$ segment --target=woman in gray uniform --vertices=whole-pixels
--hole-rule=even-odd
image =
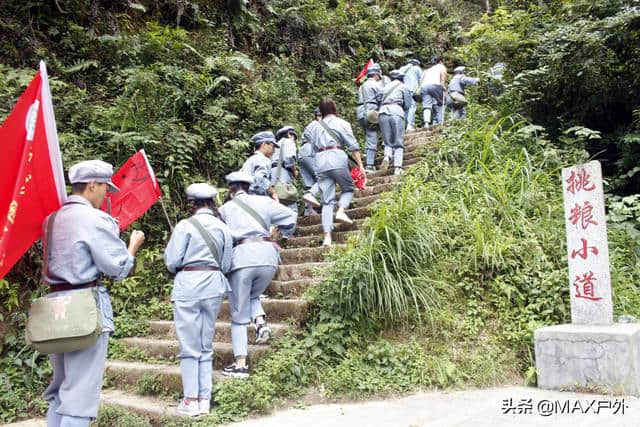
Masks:
[[[297,213],[267,197],[247,194],[254,178],[241,170],[227,175],[226,179],[229,183],[231,199],[220,208],[221,216],[231,230],[234,241],[233,255],[229,279],[231,287],[230,302],[232,345],[236,362],[223,369],[223,375],[244,378],[248,377],[249,368],[246,360],[248,353],[247,327],[252,321],[256,327],[256,343],[265,343],[269,340],[271,332],[266,322],[266,315],[260,300],[260,296],[271,282],[276,272],[280,259],[278,251],[270,235],[270,228],[277,225],[284,234],[295,228]]]
[[[316,171],[323,202],[322,211],[322,223],[325,236],[323,246],[330,246],[332,242],[331,232],[333,228],[333,214],[336,201],[336,184],[340,185],[342,193],[338,202],[338,209],[335,215],[335,220],[350,224],[354,222],[347,216],[345,211],[350,206],[355,190],[348,163],[348,157],[344,150],[351,152],[359,168],[365,173],[360,154],[360,148],[355,138],[350,123],[336,116],[337,108],[333,100],[326,98],[321,103],[319,107],[323,118],[319,121],[313,121],[305,129],[303,138],[308,139],[312,144],[311,148],[316,160]]]
[[[215,188],[205,183],[197,183],[189,186],[185,191],[195,215],[179,222],[174,229],[164,254],[165,263],[170,273],[176,273],[171,298],[173,306],[175,327],[180,345],[180,369],[182,378],[184,397],[176,410],[182,415],[193,416],[209,413],[212,387],[212,376],[213,344],[215,324],[223,298],[231,289],[225,275],[231,267],[233,238],[229,229],[215,214],[216,210],[215,199],[217,192]]]

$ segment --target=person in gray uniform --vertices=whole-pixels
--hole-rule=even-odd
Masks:
[[[355,187],[349,170],[348,157],[344,150],[351,152],[359,168],[365,173],[360,154],[360,148],[355,138],[350,124],[337,116],[337,107],[333,100],[326,98],[321,103],[319,107],[323,117],[322,121],[314,121],[305,128],[304,138],[311,141],[311,148],[316,160],[316,173],[323,202],[322,209],[322,224],[325,237],[324,238],[323,246],[328,246],[332,244],[333,215],[336,202],[336,184],[340,185],[342,191],[335,217],[336,221],[344,222],[350,224],[354,222],[347,216],[345,210],[349,207],[353,197]]]
[[[310,141],[303,134],[301,140],[301,145],[298,151],[298,159],[300,168],[300,172],[305,189],[305,193],[303,199],[305,206],[304,216],[315,216],[319,214],[313,209],[322,206],[315,196],[319,193],[319,189],[316,174],[316,164]],[[315,120],[318,121],[322,119],[319,108],[315,107],[314,112]]]
[[[297,220],[297,213],[286,207],[268,198],[248,194],[248,190],[253,182],[253,176],[239,170],[226,176],[229,186],[231,199],[220,208],[220,215],[231,230],[234,241],[233,254],[229,278],[231,287],[230,302],[232,343],[235,362],[223,369],[223,375],[242,378],[249,377],[249,368],[246,360],[248,353],[247,327],[252,321],[256,328],[256,343],[261,344],[270,340],[271,332],[266,322],[266,314],[261,303],[260,296],[271,282],[276,272],[280,259],[278,250],[270,236],[270,229],[274,226],[285,232],[294,228]]]
[[[475,85],[479,82],[479,78],[472,78],[465,75],[465,66],[459,66],[454,69],[454,75],[449,84],[449,95],[451,99],[451,103],[452,119],[458,119],[466,116],[466,106],[468,102],[465,96],[465,90],[467,86]]]
[[[378,142],[378,134],[376,128],[366,122],[366,118],[367,112],[378,109],[378,104],[376,100],[376,96],[383,88],[381,68],[378,64],[373,64],[367,71],[367,79],[358,89],[357,112],[357,118],[359,123],[365,132],[366,168],[369,171],[375,171],[375,159]]]
[[[282,164],[280,170],[280,180],[286,183],[293,183],[295,178],[297,178],[299,174],[297,167],[297,147],[296,142],[297,134],[295,130],[292,126],[284,126],[276,132],[275,137],[278,145],[275,149],[271,157],[272,164],[271,173],[271,182],[272,186],[276,185],[278,177],[278,164],[282,152]],[[285,205],[297,213],[298,207],[297,202]]]
[[[398,175],[402,173],[403,167],[404,140],[405,124],[405,116],[411,106],[413,100],[411,91],[403,83],[404,75],[400,70],[395,70],[390,73],[392,81],[378,96],[380,104],[379,115],[379,120],[384,146],[384,157],[381,165],[381,169],[387,169],[391,159],[393,156],[394,174]]]
[[[268,196],[278,201],[277,195],[271,183],[271,157],[278,146],[274,134],[269,131],[263,131],[252,136],[251,141],[257,151],[244,162],[241,170],[253,176],[254,181],[250,189],[251,194]]]
[[[114,332],[113,314],[108,291],[100,282],[100,276],[105,275],[116,280],[122,280],[129,274],[134,265],[134,257],[146,237],[141,231],[132,231],[128,247],[120,238],[118,225],[112,217],[99,209],[103,202],[107,192],[120,191],[111,181],[113,166],[100,160],[90,160],[74,164],[69,171],[69,180],[72,185],[72,193],[60,209],[46,218],[43,224],[43,242],[48,242],[43,277],[51,292],[48,296],[59,297],[88,288],[96,288],[97,301],[102,317],[103,330],[95,345],[84,350],[49,355],[53,373],[51,382],[44,393],[44,398],[49,404],[47,415],[47,427],[86,427],[98,415],[100,396],[110,334]],[[46,234],[52,220],[51,235]]]
[[[405,74],[403,82],[406,87],[408,88],[412,95],[419,85],[423,74],[422,68],[420,67],[421,63],[418,59],[410,59],[408,64],[399,70]],[[412,96],[411,105],[406,116],[406,131],[409,132],[415,130],[415,117],[417,108],[417,104]]]
[[[178,223],[172,233],[164,254],[165,263],[169,272],[176,274],[171,297],[176,331],[180,345],[179,357],[184,396],[177,409],[179,414],[187,416],[195,416],[209,413],[212,385],[213,342],[216,322],[222,301],[231,289],[225,275],[230,271],[233,246],[233,240],[230,229],[215,215],[216,209],[215,199],[217,192],[215,188],[205,183],[195,183],[186,188],[186,194],[193,212],[193,216]]]

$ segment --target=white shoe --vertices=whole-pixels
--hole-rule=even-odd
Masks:
[[[406,132],[412,132],[416,129],[413,126],[409,125],[406,128]]]
[[[303,200],[311,205],[311,206],[316,207],[316,208],[321,206],[320,202],[310,193],[305,193],[303,196]]]
[[[332,240],[331,235],[329,232],[327,235],[326,233],[322,246],[323,246],[327,247],[332,245]]]
[[[192,400],[182,399],[180,403],[177,408],[177,413],[183,416],[194,417],[200,415],[199,402],[196,400]]]
[[[349,224],[353,224],[353,220],[350,219],[342,209],[339,209],[336,214],[335,217],[336,221],[345,223]]]
[[[198,401],[199,407],[199,414],[202,415],[208,415],[210,411],[210,400],[208,399],[202,399]]]
[[[385,156],[382,161],[380,167],[381,170],[387,170],[389,166],[390,162],[390,161],[389,157]]]
[[[403,168],[399,167],[395,167],[394,174],[394,175],[399,176],[397,175],[402,175],[403,173]]]

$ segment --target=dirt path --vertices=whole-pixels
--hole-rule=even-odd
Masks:
[[[331,427],[336,426],[361,427],[412,427],[416,426],[443,427],[468,427],[472,426],[505,427],[551,426],[558,427],[640,427],[640,399],[627,396],[618,397],[589,394],[556,392],[524,387],[506,387],[502,388],[448,392],[423,392],[400,398],[354,403],[313,405],[303,409],[292,409],[276,412],[271,415],[228,425],[235,427]],[[512,407],[508,414],[502,413]],[[564,407],[564,414],[559,413]]]

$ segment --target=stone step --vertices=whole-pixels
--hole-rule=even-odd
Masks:
[[[139,348],[152,357],[168,361],[176,361],[179,353],[179,342],[175,339],[162,339],[143,337],[120,338],[120,341],[129,346]],[[220,369],[235,361],[231,343],[223,342],[213,342],[214,359],[213,363],[214,369]],[[269,349],[268,345],[248,345],[249,358],[255,360],[265,353]]]
[[[330,252],[332,248],[326,247],[296,247],[284,249],[280,253],[281,259],[283,264],[295,264],[307,262],[320,262],[324,260],[326,254]],[[336,248],[336,245],[332,246]]]
[[[137,395],[133,393],[118,389],[102,390],[101,397],[101,403],[106,406],[117,407],[137,414],[149,418],[153,426],[163,426],[169,420],[178,418],[177,408],[178,402],[176,401],[165,400],[161,398]]]
[[[160,320],[154,320],[149,322],[150,330],[150,335],[162,339],[177,339],[174,321]],[[231,342],[231,322],[217,321],[216,320],[214,342]],[[268,323],[272,333],[272,338],[282,337],[286,331],[291,329],[291,326],[277,323]],[[255,344],[255,327],[252,325],[247,325],[249,344]]]
[[[286,281],[273,281],[266,290],[265,294],[271,297],[278,298],[299,298],[311,287],[322,282],[320,278],[307,278],[303,279]]]
[[[291,281],[316,277],[319,269],[329,268],[332,266],[332,262],[320,262],[316,263],[304,263],[298,264],[280,265],[274,279],[276,281]]]
[[[318,224],[298,227],[295,234],[296,237],[292,240],[299,238],[311,236],[316,237],[323,234],[322,226],[319,222]],[[362,226],[367,219],[358,219],[353,221],[353,224],[338,223],[334,224],[334,233],[339,232],[351,231],[356,230]]]
[[[367,185],[364,190],[357,190],[355,196],[354,200],[363,197],[367,197],[375,194],[379,194],[388,191],[392,191],[394,182],[388,182],[375,185]]]
[[[152,377],[162,390],[168,393],[182,393],[182,383],[179,365],[175,364],[171,365],[155,364],[139,362],[133,362],[113,360],[108,360],[106,364],[105,375],[107,384],[119,388],[125,388],[136,387],[146,377]],[[227,377],[223,376],[220,371],[213,371],[214,383],[225,380]]]
[[[287,248],[314,247],[319,247],[323,242],[324,237],[320,226],[319,233],[312,235],[305,236],[301,237],[297,237],[290,239],[287,243]],[[353,229],[352,231],[340,232],[332,232],[332,238],[334,243],[347,243],[349,235],[354,235],[357,231]]]
[[[380,199],[383,195],[384,194],[375,194],[370,196],[358,198],[359,199],[354,199],[351,205],[352,208],[356,208],[368,206],[372,204],[374,202]]]
[[[368,207],[362,207],[360,208],[353,208],[346,211],[347,215],[353,220],[365,218],[369,216],[370,212]],[[298,225],[302,227],[312,225],[321,224],[321,215],[317,216],[313,216],[300,218],[298,221]]]
[[[394,183],[399,180],[399,177],[393,175],[393,171],[394,170],[390,169],[387,175],[381,176],[367,180],[367,184],[365,190],[369,188],[374,188],[381,185],[385,185]]]
[[[269,323],[283,323],[289,319],[293,319],[297,321],[301,320],[305,317],[307,309],[307,302],[302,299],[279,299],[267,298],[261,300],[262,306],[267,315],[267,319]],[[218,318],[221,321],[230,321],[229,306],[228,301],[224,301],[221,306],[220,312]]]

